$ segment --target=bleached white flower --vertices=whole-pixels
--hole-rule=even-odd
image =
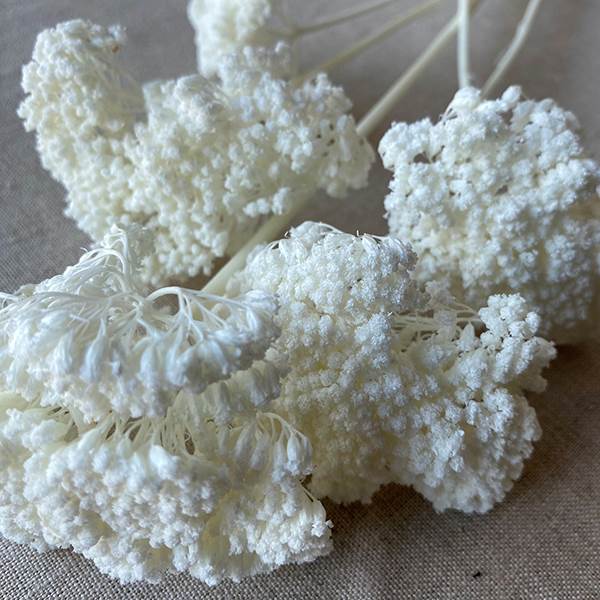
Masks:
[[[385,165],[394,175],[385,203],[391,234],[411,243],[420,257],[416,275],[423,282],[439,277],[447,282],[454,294],[474,306],[484,306],[489,294],[519,292],[541,317],[541,332],[560,342],[568,342],[592,335],[595,329],[591,322],[600,310],[600,202],[597,189],[600,182],[600,168],[586,156],[576,132],[577,118],[548,99],[538,102],[523,99],[519,87],[511,87],[498,100],[484,101],[477,90],[470,88],[460,90],[438,123],[425,119],[412,124],[397,123],[383,137],[379,149]]]
[[[16,542],[30,545],[40,550],[69,547],[94,561],[99,570],[123,581],[159,581],[166,572],[187,572],[212,586],[225,578],[236,579],[272,570],[286,563],[310,561],[330,551],[330,525],[321,504],[305,492],[299,480],[310,472],[311,458],[309,441],[275,414],[261,411],[278,392],[277,378],[266,379],[260,365],[234,376],[233,384],[215,384],[198,397],[181,392],[163,418],[121,419],[112,413],[97,423],[82,423],[76,413],[57,407],[47,408],[12,393],[0,394],[0,534]],[[248,377],[258,377],[263,387],[248,386]],[[247,405],[248,409],[237,413],[235,403]],[[234,410],[224,419],[223,405]]]
[[[152,82],[142,87],[116,63],[116,55],[125,38],[121,28],[105,28],[80,20],[63,23],[38,35],[32,61],[23,70],[23,88],[28,95],[18,109],[27,130],[35,131],[42,163],[67,190],[67,213],[95,240],[100,240],[113,224],[140,223],[153,232],[154,253],[144,262],[143,278],[154,285],[212,270],[214,258],[231,254],[244,243],[266,215],[284,213],[320,189],[339,198],[350,188],[364,186],[373,156],[372,149],[357,132],[355,121],[348,113],[351,103],[340,88],[333,86],[324,73],[297,85],[288,78],[289,52],[282,44],[270,49],[248,48],[220,60],[217,81],[195,75],[165,82]]]
[[[270,571],[286,563],[310,561],[330,550],[330,526],[322,506],[302,487],[301,480],[312,472],[310,441],[270,408],[280,391],[280,370],[264,357],[279,332],[273,321],[276,307],[273,297],[258,290],[231,300],[171,286],[146,294],[140,276],[141,265],[152,245],[149,232],[133,226],[128,230],[113,229],[99,248],[85,254],[76,266],[36,286],[26,286],[14,295],[4,295],[0,316],[0,393],[0,429],[0,534],[38,549],[71,548],[94,561],[100,570],[123,581],[158,581],[165,573],[186,571],[209,584]]]
[[[98,249],[85,253],[77,264],[58,275],[35,286],[27,285],[14,295],[5,295],[4,306],[0,308],[0,388],[15,391],[31,400],[38,399],[43,406],[61,406],[79,411],[86,420],[103,418],[109,410],[125,417],[163,416],[179,390],[200,393],[211,383],[227,378],[234,372],[248,367],[263,356],[279,332],[273,322],[276,304],[272,297],[261,292],[252,292],[236,299],[225,299],[178,287],[163,288],[145,294],[140,277],[140,268],[150,249],[149,232],[135,227],[127,231],[113,228]]]
[[[188,17],[194,29],[199,72],[208,77],[218,74],[219,64],[227,55],[238,51],[247,46],[269,46],[284,38],[281,28],[276,28],[276,16],[282,9],[281,3],[273,0],[191,0],[188,5]]]
[[[542,391],[545,382],[540,373],[554,355],[552,345],[535,335],[540,321],[519,296],[493,296],[478,315],[466,306],[441,304],[448,298],[430,285],[431,299],[419,291],[411,277],[416,256],[397,239],[347,235],[323,225],[306,223],[282,240],[252,254],[244,271],[230,285],[230,292],[257,289],[276,295],[280,304],[277,321],[283,332],[267,358],[290,369],[282,381],[281,397],[275,401],[273,409],[308,436],[312,444],[315,467],[309,486],[315,495],[343,502],[368,501],[381,485],[391,482],[411,484],[442,510],[448,508],[483,512],[502,499],[517,478],[540,430],[534,412],[524,397],[524,390]]]

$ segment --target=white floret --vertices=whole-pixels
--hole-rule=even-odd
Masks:
[[[230,291],[259,289],[276,295],[281,305],[276,319],[283,332],[268,358],[289,368],[274,409],[309,437],[312,444],[315,467],[309,486],[315,495],[343,502],[368,501],[381,485],[391,482],[412,484],[441,510],[448,508],[483,512],[502,499],[518,475],[540,432],[534,412],[523,396],[525,390],[541,391],[545,383],[540,373],[554,355],[552,345],[534,334],[540,321],[519,296],[493,296],[480,316],[466,307],[445,304],[438,291],[427,304],[410,276],[416,257],[397,239],[346,235],[323,225],[306,223],[282,240],[252,254],[244,271],[230,284]]]
[[[94,561],[100,570],[124,582],[143,581],[158,582],[166,572],[188,572],[212,586],[226,578],[237,580],[247,576],[270,571],[286,563],[310,561],[330,551],[330,526],[321,503],[310,497],[298,481],[311,471],[310,442],[276,415],[252,408],[258,398],[234,384],[227,392],[247,407],[247,411],[234,413],[226,420],[212,410],[213,404],[203,396],[180,395],[165,417],[156,419],[123,420],[109,415],[101,423],[85,424],[66,410],[47,409],[13,394],[0,394],[0,513],[0,533],[11,540],[31,545],[39,550],[70,547]],[[261,405],[266,407],[278,392],[277,377],[262,389]]]
[[[44,539],[36,509],[24,496],[24,463],[30,456],[25,440],[36,437],[46,444],[51,444],[63,438],[68,427],[57,418],[51,422],[45,422],[46,410],[30,410],[25,413],[21,412],[29,405],[23,398],[14,393],[0,392],[0,531],[2,535],[20,544],[26,544],[41,552],[50,548]]]
[[[67,190],[67,212],[94,240],[100,240],[113,224],[141,223],[154,233],[154,255],[144,264],[143,277],[155,286],[168,280],[210,272],[215,258],[232,254],[248,237],[266,215],[284,213],[320,189],[335,197],[343,196],[349,188],[364,186],[373,156],[372,149],[357,132],[354,120],[348,113],[351,105],[341,88],[333,86],[324,73],[297,85],[289,79],[289,50],[281,44],[269,49],[248,47],[220,59],[215,81],[196,75],[141,86],[120,68],[115,57],[124,39],[121,28],[106,28],[78,20],[61,24],[38,35],[32,61],[24,67],[22,84],[27,96],[18,110],[28,131],[35,131],[42,163]]]
[[[400,242],[391,238],[357,237],[339,232],[323,225],[306,223],[291,232],[289,239],[282,240],[251,256],[245,270],[230,288],[269,290],[278,297],[280,308],[277,319],[282,331],[274,352],[269,358],[290,368],[283,381],[281,397],[275,402],[276,411],[308,435],[313,445],[315,467],[310,484],[311,491],[320,497],[328,496],[337,501],[368,500],[380,486],[391,479],[382,427],[388,404],[395,402],[395,389],[389,389],[388,398],[384,398],[382,388],[388,386],[391,373],[393,313],[412,309],[419,301],[416,288],[409,275],[415,260],[414,254]]]
[[[418,326],[404,315],[398,316],[397,327],[415,331],[413,339],[397,348],[398,364],[409,385],[404,384],[404,406],[395,441],[391,447],[392,467],[400,482],[409,484],[431,501],[437,510],[456,509],[466,512],[486,512],[502,499],[522,473],[524,460],[531,455],[534,442],[541,436],[541,430],[534,411],[525,398],[525,391],[542,392],[546,383],[540,374],[556,354],[552,345],[535,335],[539,319],[536,314],[528,311],[525,301],[518,295],[497,295],[489,298],[487,306],[476,314],[463,307],[438,307],[430,317],[420,317]],[[409,370],[419,376],[408,376]]]
[[[560,342],[568,342],[592,335],[595,329],[590,324],[600,309],[600,202],[597,189],[600,182],[600,168],[586,156],[576,132],[577,122],[573,114],[562,109],[549,99],[538,102],[522,99],[520,87],[511,87],[498,100],[484,101],[477,90],[470,88],[461,89],[437,124],[427,119],[411,124],[397,123],[383,137],[379,149],[385,165],[394,175],[385,203],[391,234],[411,243],[420,257],[416,275],[422,282],[438,278],[447,282],[454,294],[473,306],[483,307],[489,294],[519,292],[541,319],[541,332]]]
[[[106,236],[100,248],[86,253],[76,265],[67,268],[65,272],[35,286],[24,286],[14,295],[4,295],[4,306],[0,306],[0,388],[18,392],[29,400],[39,399],[43,406],[61,406],[77,410],[86,420],[99,419],[111,411],[124,417],[163,416],[179,389],[199,394],[211,383],[225,379],[238,370],[247,368],[264,354],[279,332],[273,322],[276,304],[273,298],[261,292],[246,294],[235,299],[223,299],[194,290],[172,287],[145,293],[140,278],[140,268],[151,247],[148,231],[133,227],[126,231],[115,228]]]
[[[188,5],[188,17],[194,29],[199,72],[208,77],[215,75],[219,69],[219,64],[225,56],[246,46],[260,46],[271,45],[277,40],[282,38],[274,28],[274,19],[281,8],[280,3],[272,0],[191,0]]]

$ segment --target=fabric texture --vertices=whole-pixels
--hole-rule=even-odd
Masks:
[[[549,385],[546,393],[531,398],[544,432],[522,477],[504,503],[486,515],[436,514],[428,503],[407,487],[389,486],[379,492],[371,505],[338,506],[326,501],[328,515],[334,523],[334,553],[309,565],[285,567],[271,574],[237,584],[225,583],[212,589],[185,575],[169,576],[161,585],[122,585],[99,573],[92,563],[66,550],[41,554],[0,539],[0,600],[43,599],[88,600],[126,599],[243,598],[390,599],[394,598],[519,599],[541,598],[600,599],[600,344],[593,342],[576,347],[563,347],[548,374]],[[14,111],[22,97],[19,69],[29,60],[37,32],[67,18],[85,17],[106,25],[119,22],[128,28],[129,40],[123,59],[140,80],[177,76],[195,69],[193,34],[185,16],[185,0],[101,0],[85,3],[69,0],[0,0],[0,290],[7,291],[55,274],[75,260],[89,240],[62,214],[64,191],[40,166],[33,135],[26,134]],[[528,44],[504,82],[522,85],[529,98],[552,97],[579,116],[587,146],[596,157],[600,157],[600,121],[597,116],[600,60],[600,6],[596,0],[545,0]],[[355,114],[359,118],[444,24],[455,4],[450,4],[333,73],[355,103]],[[384,234],[383,203],[389,175],[379,165],[372,170],[370,187],[342,202],[319,197],[300,218],[326,221],[345,230]],[[474,83],[482,84],[525,7],[526,0],[486,0],[472,23]],[[408,120],[439,114],[455,92],[456,82],[453,47],[431,68],[389,119]],[[401,0],[386,10],[315,36],[301,46],[301,63],[312,66],[360,37],[404,8],[414,5],[416,0]],[[291,0],[292,9],[307,23],[322,17],[324,4],[316,0]],[[366,0],[330,0],[327,4],[328,14]],[[373,137],[375,143],[385,128],[381,128]]]

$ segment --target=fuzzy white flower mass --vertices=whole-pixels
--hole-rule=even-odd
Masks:
[[[354,120],[348,113],[350,102],[340,87],[334,87],[324,74],[296,85],[288,79],[289,51],[283,44],[270,49],[247,48],[219,60],[217,79],[213,81],[198,75],[140,85],[118,65],[116,57],[125,37],[121,27],[106,28],[76,19],[39,34],[30,63],[24,67],[22,84],[27,96],[18,110],[28,131],[35,131],[41,162],[67,190],[67,214],[95,240],[100,240],[113,224],[139,223],[153,232],[155,252],[145,263],[142,277],[156,286],[166,281],[210,272],[215,258],[230,255],[245,242],[266,215],[284,213],[320,189],[337,198],[365,183],[374,152],[357,132]]]
[[[42,163],[67,190],[67,213],[100,244],[60,275],[0,296],[0,535],[40,550],[70,547],[122,582],[159,581],[166,573],[187,572],[208,584],[268,572],[284,564],[310,561],[331,551],[330,523],[318,498],[369,502],[380,486],[392,482],[413,486],[439,510],[488,511],[511,489],[542,430],[524,393],[544,390],[542,371],[555,355],[553,345],[537,335],[540,330],[562,341],[576,339],[600,303],[600,168],[583,154],[573,115],[552,103],[522,100],[519,88],[509,88],[499,100],[483,101],[476,89],[460,90],[439,123],[394,124],[380,144],[384,164],[395,172],[386,204],[392,237],[345,234],[323,224],[305,223],[284,239],[253,251],[244,270],[229,282],[227,298],[162,283],[211,271],[215,259],[233,254],[268,215],[286,213],[320,189],[337,198],[365,184],[374,153],[356,129],[347,97],[322,74],[303,82],[291,78],[290,48],[274,40],[292,29],[276,29],[282,3],[269,0],[191,0],[187,9],[197,34],[200,74],[142,85],[121,68],[115,58],[125,40],[123,29],[74,20],[41,33],[23,76],[24,100],[18,112],[35,136]]]
[[[156,419],[122,420],[111,414],[98,423],[86,424],[78,421],[75,414],[59,407],[43,407],[10,392],[0,394],[0,533],[11,541],[28,544],[41,551],[56,548],[71,548],[94,561],[101,571],[124,582],[159,581],[165,572],[186,572],[212,585],[226,578],[234,579],[269,571],[285,563],[309,561],[330,551],[330,529],[322,505],[308,495],[298,480],[310,471],[310,447],[306,438],[272,413],[248,410],[223,421],[202,398],[180,393],[165,417]],[[265,388],[264,405],[278,392]],[[239,381],[239,390],[246,389],[245,382]],[[246,399],[249,407],[257,398]]]
[[[244,271],[230,284],[230,292],[257,289],[276,295],[281,305],[276,320],[283,332],[267,357],[290,368],[273,409],[311,439],[315,466],[309,486],[315,495],[343,502],[368,501],[381,485],[391,482],[413,485],[440,510],[453,508],[469,512],[483,512],[502,499],[518,477],[540,431],[535,414],[523,395],[526,390],[541,391],[546,383],[539,373],[555,355],[552,345],[535,335],[540,320],[519,296],[494,295],[478,314],[464,306],[445,304],[434,298],[427,303],[411,278],[416,256],[397,239],[348,235],[322,225],[308,223],[292,231],[290,236],[253,254]]]
[[[124,417],[163,416],[175,392],[183,389],[198,394],[210,384],[248,367],[266,351],[278,334],[272,320],[276,305],[273,298],[261,292],[254,292],[235,299],[223,299],[179,287],[161,288],[149,294],[144,292],[140,276],[140,265],[151,249],[149,232],[136,228],[125,231],[113,228],[98,249],[85,253],[77,264],[67,268],[65,272],[35,286],[25,286],[13,295],[6,295],[0,310],[0,388],[16,391],[29,400],[39,399],[43,406],[59,405],[76,409],[87,420],[98,419],[111,410]]]
[[[560,342],[569,342],[593,334],[600,305],[600,168],[586,156],[576,132],[577,122],[573,114],[561,108],[549,99],[539,102],[523,99],[519,87],[511,87],[497,100],[481,100],[478,90],[467,88],[459,91],[437,124],[425,119],[412,124],[396,123],[382,138],[379,149],[385,165],[394,174],[385,203],[391,234],[412,244],[419,256],[416,274],[421,281],[446,280],[454,294],[475,307],[483,307],[489,294],[519,292],[541,317],[541,332]]]
[[[282,38],[268,26],[281,8],[280,3],[272,0],[191,0],[188,5],[188,18],[194,29],[199,72],[208,77],[218,74],[220,61],[227,55],[246,46],[264,46],[271,45],[277,40]]]
[[[5,295],[0,314],[0,534],[40,550],[70,547],[94,561],[100,570],[123,581],[159,581],[164,573],[186,571],[210,584],[270,571],[285,563],[310,561],[330,551],[330,525],[321,504],[302,487],[301,480],[311,472],[311,448],[308,439],[271,410],[280,389],[280,371],[264,357],[277,334],[273,319],[276,306],[271,296],[258,291],[232,299],[223,299],[176,287],[142,294],[138,268],[149,245],[148,232],[136,229],[112,231],[100,249],[85,254],[78,264],[38,286],[29,286],[13,296]],[[174,305],[156,306],[167,294],[177,299]]]

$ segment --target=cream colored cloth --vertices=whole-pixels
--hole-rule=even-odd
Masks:
[[[450,598],[463,599],[600,598],[600,346],[591,344],[561,350],[549,374],[548,392],[532,399],[545,432],[522,478],[504,504],[485,516],[471,517],[456,513],[437,514],[412,490],[391,485],[380,492],[370,506],[339,507],[326,502],[334,527],[335,552],[311,565],[293,566],[238,584],[227,583],[211,589],[185,575],[168,577],[160,586],[137,585],[123,586],[99,573],[92,563],[66,550],[42,555],[0,539],[0,600],[57,599],[69,600],[222,598],[227,599],[342,599]],[[26,134],[15,112],[20,99],[20,68],[30,57],[37,31],[74,16],[88,18],[106,25],[120,21],[130,32],[123,59],[140,79],[172,77],[194,70],[194,49],[183,0],[0,0],[0,289],[9,291],[21,284],[46,278],[76,260],[88,239],[62,214],[64,190],[40,167],[32,134]],[[528,45],[505,81],[522,84],[530,98],[552,96],[579,116],[589,149],[600,156],[598,101],[600,90],[600,3],[596,0],[545,0]],[[447,0],[443,10],[333,73],[355,102],[355,114],[360,117],[443,24],[455,4]],[[302,218],[322,219],[347,230],[385,233],[382,202],[389,177],[379,166],[373,170],[369,189],[352,195],[344,204],[321,197]],[[473,70],[480,85],[525,7],[525,0],[485,0],[473,24]],[[397,120],[410,120],[441,113],[456,88],[453,47],[425,76],[392,116]],[[313,65],[417,0],[400,0],[383,14],[347,25],[315,37],[302,47],[302,62]],[[307,22],[347,5],[368,0],[290,0]]]

